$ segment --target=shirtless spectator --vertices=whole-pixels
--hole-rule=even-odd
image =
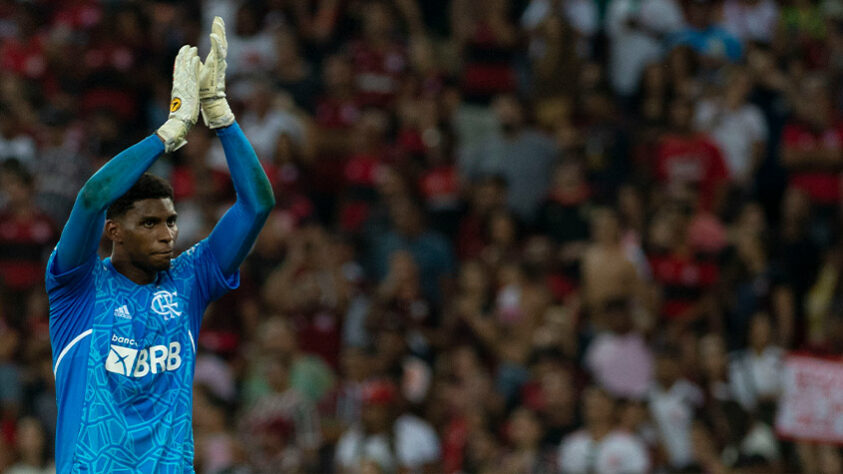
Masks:
[[[622,244],[617,213],[608,207],[593,211],[592,220],[592,242],[585,251],[582,262],[582,280],[585,305],[594,318],[594,322],[601,326],[608,322],[601,320],[601,313],[608,302],[619,298],[631,300],[640,295],[642,286],[635,267]]]

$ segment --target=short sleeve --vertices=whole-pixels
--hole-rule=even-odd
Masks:
[[[627,434],[616,434],[610,439],[606,440],[603,454],[608,462],[607,464],[615,465],[613,461],[620,460],[624,466],[618,471],[631,474],[649,472],[650,466],[649,457],[646,449],[642,442],[635,437]]]
[[[583,443],[582,432],[576,432],[567,436],[560,445],[558,452],[557,462],[561,472],[566,473],[587,472],[588,443]]]
[[[177,257],[172,267],[176,277],[187,278],[192,275],[194,279],[194,283],[197,294],[201,299],[200,303],[202,308],[209,303],[219,298],[227,292],[239,286],[239,270],[226,277],[214,255],[210,250],[207,239],[203,239]]]
[[[715,182],[728,178],[729,174],[725,162],[721,149],[714,143],[708,140],[706,146],[709,150],[711,159],[711,165],[709,169],[710,174],[709,178]]]
[[[680,30],[683,26],[684,21],[682,12],[675,2],[662,0],[653,2],[642,2],[639,18],[647,25],[649,29],[662,33],[671,33]]]
[[[704,100],[699,103],[695,110],[694,117],[694,124],[698,130],[709,131],[712,129],[712,123],[717,111],[716,106],[709,100]]]
[[[751,105],[748,110],[748,116],[750,125],[750,129],[755,142],[768,140],[768,128],[764,117],[761,111],[757,106]]]
[[[440,450],[439,441],[433,429],[428,425],[420,420],[410,418],[399,421],[401,427],[398,456],[402,465],[413,469],[418,468],[425,464],[436,462],[440,459]]]

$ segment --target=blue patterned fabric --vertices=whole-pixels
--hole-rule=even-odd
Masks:
[[[239,273],[225,277],[204,239],[173,260],[170,271],[159,272],[155,282],[147,285],[137,285],[115,270],[109,259],[99,260],[95,255],[81,265],[62,274],[55,273],[55,250],[48,264],[47,287],[51,310],[51,335],[59,412],[56,460],[57,472],[109,472],[178,473],[193,472],[192,383],[195,360],[195,343],[203,313],[208,303],[239,284]]]

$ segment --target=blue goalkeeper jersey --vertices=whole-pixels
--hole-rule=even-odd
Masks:
[[[176,473],[193,472],[192,387],[197,337],[202,317],[208,304],[239,284],[239,272],[225,277],[207,242],[203,240],[173,260],[170,270],[159,272],[154,283],[140,286],[115,270],[109,258],[101,260],[94,255],[83,264],[60,274],[55,273],[55,250],[48,264],[46,282],[50,305],[50,329],[59,414],[56,443],[56,472],[130,473]]]

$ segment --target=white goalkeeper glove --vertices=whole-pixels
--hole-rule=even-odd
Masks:
[[[234,122],[234,116],[226,99],[225,88],[225,78],[227,47],[224,21],[219,17],[214,17],[210,39],[211,48],[199,71],[199,95],[203,120],[210,129],[214,129],[229,126]]]
[[[166,153],[173,152],[187,143],[185,138],[189,130],[198,120],[199,106],[198,78],[201,62],[197,53],[197,48],[185,45],[179,50],[174,63],[173,82],[168,120],[157,130],[157,134],[163,139]]]

